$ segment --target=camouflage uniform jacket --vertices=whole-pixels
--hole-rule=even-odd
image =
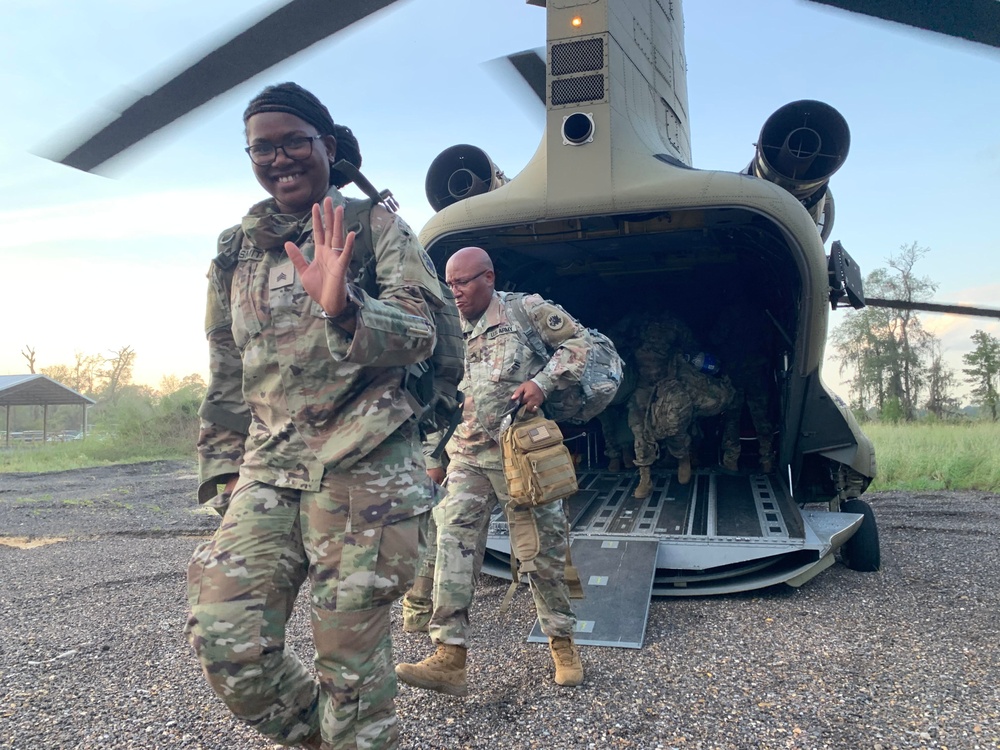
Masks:
[[[509,314],[506,301],[508,293],[496,292],[484,314],[475,322],[461,321],[466,342],[465,373],[459,388],[465,395],[463,419],[447,446],[448,455],[453,460],[488,469],[502,469],[502,459],[498,441],[501,416],[518,385],[530,379],[538,385],[546,397],[579,381],[585,364],[589,345],[582,325],[560,307],[535,294],[524,295],[523,305],[538,334],[553,353],[547,361],[534,352],[525,335],[518,330],[516,320]]]
[[[377,206],[370,215],[379,297],[374,299],[352,283],[348,294],[358,307],[353,335],[324,317],[322,308],[304,292],[300,279],[283,249],[285,240],[295,241],[310,261],[314,253],[311,215],[300,219],[278,213],[273,199],[255,205],[241,223],[245,236],[236,267],[226,271],[214,262],[210,269],[206,328],[210,352],[210,383],[201,411],[203,419],[199,443],[199,500],[204,502],[216,494],[216,483],[232,473],[279,487],[317,491],[325,469],[345,469],[370,452],[413,415],[401,388],[404,366],[428,358],[436,341],[431,307],[442,304],[433,264],[404,220]],[[329,190],[336,206],[345,202],[338,190]]]

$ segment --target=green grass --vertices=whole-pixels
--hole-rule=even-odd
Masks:
[[[23,505],[41,502],[48,502],[53,500],[53,495],[48,494],[37,497],[19,497],[14,500],[14,505]]]
[[[169,442],[144,446],[121,440],[102,440],[89,436],[86,440],[57,443],[39,444],[0,450],[0,472],[48,472],[107,465],[135,463],[154,460],[193,459],[195,455],[193,442]]]
[[[1000,492],[1000,422],[902,424],[866,423],[862,428],[875,444],[878,474],[870,490],[932,490],[949,489]],[[195,458],[193,444],[183,441],[142,447],[129,442],[89,438],[83,441],[56,443],[18,449],[0,450],[0,472],[46,472],[154,460]]]
[[[878,474],[870,489],[874,491],[893,490],[934,490],[947,489],[998,492],[1000,488],[1000,424],[987,422],[954,423],[898,424],[867,423],[861,427],[874,443]]]

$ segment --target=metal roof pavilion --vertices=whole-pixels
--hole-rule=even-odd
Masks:
[[[10,406],[40,406],[44,407],[43,428],[43,440],[47,440],[47,425],[48,407],[52,405],[80,405],[83,412],[83,432],[86,433],[86,408],[97,402],[43,375],[34,374],[0,375],[0,405],[6,409],[5,427],[10,424]],[[10,430],[6,429],[5,442],[9,448],[10,440]]]

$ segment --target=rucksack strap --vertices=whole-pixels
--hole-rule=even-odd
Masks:
[[[440,459],[445,449],[446,445],[453,435],[462,419],[464,404],[464,394],[461,390],[456,390],[456,403],[443,434],[435,448],[431,451],[430,456],[435,459]]]
[[[227,270],[232,269],[237,264],[240,250],[242,246],[244,234],[240,223],[220,233],[217,244],[217,254],[213,261],[220,269]]]
[[[346,198],[344,209],[344,234],[351,231],[355,232],[354,248],[351,261],[350,273],[355,283],[373,298],[378,298],[376,268],[377,262],[371,227],[371,212],[374,204],[370,198],[360,199]]]
[[[514,594],[519,586],[522,574],[537,572],[535,560],[540,551],[540,537],[537,525],[537,520],[530,509],[517,510],[506,508],[509,530],[509,537],[511,545],[511,563],[512,581],[500,606],[500,612],[504,613],[508,610]]]
[[[518,563],[516,558],[512,551],[510,558],[510,564],[512,580],[506,592],[499,608],[500,613],[504,614],[508,611],[514,595],[520,583],[520,574],[518,568]]]
[[[578,570],[572,563],[571,550],[572,541],[570,537],[569,516],[569,503],[564,501],[563,506],[567,541],[564,579],[569,591],[569,598],[574,599],[584,599],[585,596]]]
[[[553,354],[537,331],[524,305],[523,299],[525,295],[518,293],[505,294],[503,299],[508,312],[517,324],[517,328],[524,334],[531,348],[537,355],[546,360]]]
[[[345,160],[341,160],[332,165],[332,169],[336,170],[348,178],[360,189],[366,194],[373,204],[380,203],[389,211],[394,213],[398,210],[399,206],[390,190],[386,189],[379,192],[358,169],[355,165]]]

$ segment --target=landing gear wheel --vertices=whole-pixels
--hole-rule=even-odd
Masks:
[[[844,563],[850,569],[862,572],[870,572],[879,571],[881,562],[879,538],[875,518],[872,510],[868,503],[855,497],[841,503],[841,512],[854,513],[863,515],[863,521],[859,528],[841,548],[841,556]]]

